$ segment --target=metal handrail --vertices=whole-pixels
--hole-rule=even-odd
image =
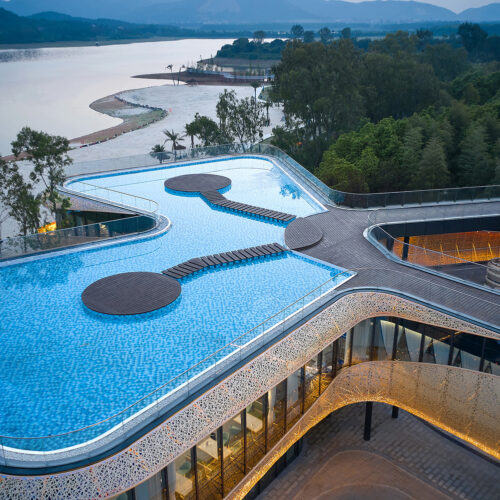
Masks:
[[[145,400],[158,393],[166,387],[216,356],[229,347],[236,347],[238,350],[243,348],[234,343],[253,332],[281,314],[286,311],[324,287],[328,284],[334,282],[339,276],[346,275],[353,275],[348,271],[343,271],[336,274],[328,280],[292,303],[288,305],[256,326],[237,337],[205,358],[169,380],[153,391],[149,393],[117,413],[107,418],[81,428],[62,433],[43,436],[16,436],[0,435],[0,439],[25,440],[37,440],[52,439],[78,433],[95,427],[118,417],[133,408],[139,405]],[[331,290],[330,287],[327,291]]]
[[[81,168],[96,165],[94,173],[106,171],[102,169],[106,162],[113,164],[109,170],[125,170],[157,166],[159,161],[166,165],[182,161],[228,155],[253,154],[260,154],[270,156],[285,162],[288,168],[311,186],[329,202],[341,207],[361,209],[371,209],[388,207],[423,206],[435,204],[439,205],[484,200],[500,199],[500,185],[493,185],[393,192],[373,193],[354,193],[341,191],[330,188],[278,147],[268,144],[227,144],[223,145],[191,148],[173,153],[155,153],[105,160],[97,160],[89,162],[73,163],[76,168],[81,164]],[[127,161],[132,164],[125,167]]]
[[[137,215],[130,217],[59,229],[42,233],[36,233],[23,236],[8,237],[0,240],[0,260],[6,260],[34,254],[39,252],[74,246],[75,242],[67,242],[67,238],[72,236],[81,237],[92,237],[97,235],[89,235],[90,229],[97,228],[115,226],[126,221],[130,224],[145,217],[154,217],[159,207],[156,201],[146,198],[95,185],[81,181],[75,180],[68,184],[81,184],[100,191],[100,196],[94,196],[84,191],[78,191],[65,187],[58,188],[60,192],[84,198],[89,200],[102,202],[107,200],[101,195],[107,193],[108,197],[107,201],[116,206],[121,206],[129,210],[135,210]],[[119,196],[121,201],[114,199]],[[104,238],[100,235],[98,239]],[[55,241],[60,243],[54,245]],[[117,236],[108,236],[112,238]],[[4,255],[7,250],[7,256]]]
[[[137,205],[132,205],[127,203],[123,204],[128,207],[140,209],[153,214],[157,213],[159,206],[158,202],[154,200],[140,196],[127,193],[106,187],[95,185],[84,181],[74,180],[68,183],[65,187],[60,190],[65,191],[63,190],[69,191],[70,194],[85,197],[90,197],[91,199],[95,198],[86,191],[76,191],[68,188],[69,185],[80,184],[96,190],[101,190],[110,193],[115,193],[121,197],[131,198],[135,200],[141,200],[154,209],[142,209]],[[115,200],[108,198],[108,201],[115,203],[119,203]],[[97,199],[101,198],[100,196],[96,196]]]
[[[484,268],[488,267],[483,264],[458,257],[448,254],[444,252],[441,252],[416,245],[399,240],[394,236],[381,227],[377,225],[377,230],[382,232],[389,238],[395,241],[397,241],[401,244],[408,247],[413,248],[427,252],[445,256],[448,258],[457,260],[467,264],[470,264]],[[407,262],[411,263],[410,261]]]
[[[177,153],[173,159],[169,157],[165,163],[174,163],[191,159],[196,159],[226,155],[243,154],[259,154],[268,155],[285,161],[288,167],[330,200],[343,206],[342,198],[349,197],[359,197],[364,200],[375,199],[369,197],[422,193],[445,193],[463,190],[474,194],[472,190],[487,189],[493,190],[495,197],[500,199],[500,185],[480,186],[465,188],[434,189],[430,190],[396,192],[392,193],[374,193],[370,194],[341,192],[328,187],[284,152],[275,146],[262,144],[253,145],[243,144],[229,144],[218,146],[211,146],[203,148],[191,148]],[[231,347],[242,348],[233,344],[294,305],[312,294],[339,276],[348,273],[343,271],[293,303],[289,305],[263,322],[235,339],[153,391],[114,415],[105,419],[85,427],[59,434],[33,437],[5,436],[0,435],[0,439],[14,439],[38,440],[61,437],[80,432],[97,426],[119,416],[160,391],[170,384],[219,354],[226,348]],[[157,166],[159,160],[163,160],[162,153],[120,158],[121,161],[128,158],[142,158],[146,161],[140,165],[124,167],[123,170]],[[98,189],[119,193],[132,197],[136,196],[75,180],[74,182],[80,182]],[[75,194],[86,197],[85,192],[75,192]],[[136,197],[149,201],[157,205],[155,201],[144,198]],[[99,160],[98,164],[102,166],[104,160]],[[359,208],[370,208],[367,206],[359,206]],[[361,205],[368,205],[368,200],[367,202]],[[144,158],[149,157],[149,162]],[[75,162],[74,167],[79,165]]]

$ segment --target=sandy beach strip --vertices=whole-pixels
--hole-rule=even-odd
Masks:
[[[121,124],[105,129],[90,133],[83,136],[71,139],[70,143],[72,147],[83,147],[113,139],[125,133],[133,131],[147,126],[166,117],[167,112],[163,109],[146,105],[141,105],[129,102],[120,97],[121,92],[99,99],[90,104],[90,108],[98,112],[124,120]]]

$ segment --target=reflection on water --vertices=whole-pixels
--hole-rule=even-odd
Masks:
[[[41,57],[42,53],[39,49],[22,49],[18,50],[10,50],[0,51],[0,63],[10,62],[15,61],[29,60],[33,60],[37,59]]]
[[[201,57],[208,57],[216,52],[227,40],[191,40],[111,45],[107,46],[65,47],[32,49],[0,50],[0,107],[2,111],[0,122],[0,154],[10,154],[10,143],[21,128],[26,125],[36,129],[73,138],[119,124],[122,120],[101,114],[89,108],[90,103],[102,97],[124,90],[166,84],[166,81],[133,79],[132,75],[163,72],[170,63],[176,68],[184,64],[192,64]]]
[[[300,199],[301,195],[301,192],[298,186],[291,184],[287,184],[283,186],[282,186],[280,190],[280,194],[284,197],[289,196],[293,199]]]

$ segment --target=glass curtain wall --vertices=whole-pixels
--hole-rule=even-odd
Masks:
[[[343,368],[360,362],[390,360],[411,361],[450,365],[500,375],[500,344],[495,340],[418,323],[400,318],[380,317],[366,320],[357,325],[323,350],[271,390],[263,395],[200,442],[193,448],[185,452],[152,478],[115,498],[121,500],[212,500],[222,499],[240,482],[303,415]],[[275,465],[262,481],[260,488],[275,477],[298,453],[299,447],[295,445]]]

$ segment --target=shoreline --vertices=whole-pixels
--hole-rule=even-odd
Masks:
[[[119,96],[125,91],[120,92],[101,98],[91,103],[89,107],[95,111],[112,117],[121,119],[123,123],[108,128],[89,133],[79,137],[70,139],[70,145],[74,148],[81,148],[108,141],[126,133],[143,128],[163,119],[168,115],[167,111],[160,108],[156,108],[145,105],[141,105],[129,102]],[[125,114],[128,110],[144,109],[144,112],[135,114]],[[123,116],[119,116],[120,112],[125,112]]]
[[[132,78],[145,79],[180,81],[189,85],[205,85],[222,86],[226,85],[233,86],[249,86],[253,81],[262,84],[267,81],[267,76],[249,78],[239,77],[238,79],[234,78],[226,78],[220,75],[213,74],[191,73],[193,72],[182,71],[184,72],[162,73],[144,74],[131,76]]]
[[[121,91],[116,93],[96,100],[89,104],[89,107],[95,111],[112,117],[121,119],[122,123],[105,129],[101,129],[75,138],[69,139],[70,149],[78,149],[109,141],[129,132],[144,128],[152,124],[165,118],[168,114],[166,110],[145,105],[141,105],[129,102],[119,96],[126,91]],[[118,116],[119,113],[138,108],[146,110],[141,113]],[[16,161],[15,155],[0,156],[0,158],[7,162]],[[25,159],[25,155],[22,154],[17,160],[21,160]]]
[[[223,39],[232,40],[236,37],[223,36],[225,35],[221,33],[216,36],[176,37],[159,37],[123,39],[116,40],[90,41],[71,41],[49,42],[18,43],[10,44],[0,44],[0,50],[30,49],[53,48],[89,47],[116,45],[123,45],[136,43],[140,43],[187,40],[196,39]]]

